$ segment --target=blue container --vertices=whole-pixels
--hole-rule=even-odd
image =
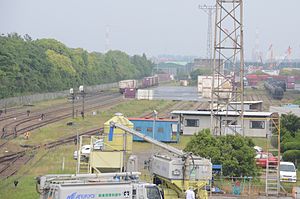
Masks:
[[[153,133],[155,139],[162,142],[178,142],[179,140],[178,121],[176,120],[166,119],[162,119],[160,118],[155,120],[155,122],[153,118],[128,118],[134,125],[134,129],[139,132],[147,136],[152,137],[153,137]],[[133,136],[133,141],[144,141],[143,139],[136,136]],[[154,133],[153,130],[153,125],[154,127]]]

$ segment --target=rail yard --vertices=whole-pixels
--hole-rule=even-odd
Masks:
[[[123,106],[131,106],[126,104],[135,103],[135,100],[129,99],[125,99],[117,92],[101,92],[86,98],[85,105],[86,116],[84,118],[79,114],[72,119],[72,102],[60,102],[54,105],[52,104],[48,107],[43,106],[39,109],[39,105],[28,107],[20,107],[15,109],[11,109],[1,117],[1,128],[6,130],[2,132],[1,147],[1,153],[0,162],[1,160],[0,174],[2,181],[1,190],[11,187],[13,179],[17,179],[22,187],[22,179],[36,169],[43,169],[37,166],[47,158],[43,157],[62,149],[67,150],[64,156],[66,165],[73,165],[66,170],[75,169],[75,162],[66,157],[65,155],[70,154],[74,148],[74,141],[80,136],[90,136],[103,133],[103,127],[100,122],[109,117],[118,111],[114,109],[116,107],[121,110]],[[159,100],[153,105],[152,109],[157,109],[159,113],[159,118],[170,118],[172,110],[198,110],[209,109],[209,101],[193,101],[185,100],[181,101],[175,100]],[[263,109],[267,110],[268,106],[273,105],[280,104],[279,100],[273,99],[268,95],[266,91],[261,89],[255,90],[249,88],[246,93],[245,100],[259,101],[260,100],[264,102]],[[143,173],[142,178],[148,179],[146,170],[142,169],[144,161],[152,155],[149,151],[145,153],[140,151],[146,150],[150,145],[139,143],[135,143],[133,147],[134,154],[143,156],[138,164]],[[54,137],[45,137],[43,141],[34,141],[39,137],[43,130],[48,124],[53,131],[66,131],[57,135]],[[136,117],[148,118],[153,116],[152,110],[144,107],[144,109],[136,108],[136,111],[125,114]],[[84,127],[88,130],[79,130],[84,122],[88,122],[91,118],[95,121],[97,117],[96,124],[92,124],[96,128]],[[297,94],[294,92],[287,92],[286,98],[282,99],[289,103]],[[82,102],[79,98],[74,104],[75,110],[81,110]],[[62,155],[54,165],[60,167]],[[30,130],[30,136],[28,139],[23,135]],[[181,142],[187,142],[188,137],[182,137]],[[174,145],[180,148],[184,147],[179,143]],[[92,116],[96,112],[102,116]],[[137,101],[135,107],[141,105],[137,105],[142,101]],[[155,147],[155,151],[160,152],[159,148]],[[41,114],[44,114],[44,119],[41,118]],[[44,169],[48,170],[46,164]],[[40,157],[40,153],[45,154]],[[31,112],[28,114],[28,108]],[[163,85],[160,89],[164,89]]]
[[[15,1],[2,1],[0,9],[0,199],[203,199],[225,198],[300,199],[300,64],[299,27],[295,25],[299,14],[298,9],[300,5],[298,1],[285,2],[229,0],[201,1],[201,5],[195,1],[104,1],[44,1],[33,0],[25,2]]]

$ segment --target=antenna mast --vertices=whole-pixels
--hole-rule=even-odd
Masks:
[[[216,0],[215,28],[214,47],[214,54],[213,75],[211,89],[212,87],[211,100],[211,132],[215,135],[224,135],[228,133],[240,134],[244,136],[244,124],[243,120],[244,108],[244,62],[243,39],[243,0]],[[229,111],[237,116],[228,118],[228,113]],[[240,105],[231,102],[240,101]]]

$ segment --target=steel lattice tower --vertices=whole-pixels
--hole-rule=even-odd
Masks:
[[[216,0],[214,46],[214,54],[213,75],[211,89],[212,87],[211,98],[211,130],[214,135],[223,135],[229,132],[244,135],[244,124],[243,120],[244,106],[244,83],[243,79],[244,75],[243,35],[243,0]],[[228,116],[229,111],[237,116],[233,117]],[[233,102],[241,101],[241,104],[233,103]]]
[[[212,19],[214,12],[216,8],[215,6],[211,6],[203,5],[204,6],[199,6],[199,9],[203,10],[208,16],[208,20],[207,37],[207,52],[206,58],[210,60],[212,59],[212,34],[213,36],[212,29]]]

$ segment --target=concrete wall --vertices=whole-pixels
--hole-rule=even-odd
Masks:
[[[27,105],[32,104],[40,101],[49,100],[60,98],[66,98],[69,94],[69,90],[67,90],[63,91],[50,93],[46,93],[30,95],[26,96],[14,97],[3,99],[0,100],[0,108],[4,108],[5,106],[10,107],[8,106]],[[116,88],[118,87],[118,83],[110,83],[108,84],[100,84],[102,85],[89,86],[85,87],[85,91],[89,93],[97,92],[98,91],[103,90],[107,90],[112,88]]]
[[[200,116],[184,115],[183,123],[182,127],[183,133],[183,135],[192,135],[206,128],[210,128],[210,116]],[[186,126],[186,120],[188,119],[194,119],[199,120],[198,124],[200,125],[197,127],[190,127]]]

